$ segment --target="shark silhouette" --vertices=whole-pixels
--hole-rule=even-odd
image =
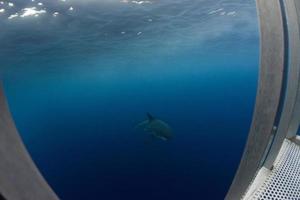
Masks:
[[[170,140],[173,136],[173,134],[171,129],[169,125],[165,122],[152,116],[150,113],[147,113],[147,117],[148,119],[140,123],[136,126],[136,128],[144,130],[144,131],[150,133],[152,137],[153,136],[155,137],[167,141],[165,140]]]

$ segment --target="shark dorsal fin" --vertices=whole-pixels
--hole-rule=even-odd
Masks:
[[[148,111],[147,116],[149,121],[151,121],[155,119]]]

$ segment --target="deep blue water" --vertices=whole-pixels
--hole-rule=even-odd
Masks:
[[[246,0],[175,0],[155,1],[140,3],[129,1],[88,1],[84,3],[72,0],[65,2],[43,1],[42,9],[48,11],[37,17],[18,17],[7,19],[10,15],[25,7],[31,7],[36,2],[15,1],[15,6],[0,14],[0,24],[3,29],[0,34],[0,44],[1,76],[4,81],[6,92],[11,110],[21,135],[34,160],[44,176],[62,200],[102,199],[106,200],[169,199],[177,200],[223,199],[230,185],[240,159],[249,129],[255,100],[259,55],[258,28],[254,1]],[[174,132],[174,138],[169,141],[156,140],[145,144],[148,134],[134,129],[135,125],[146,119],[147,112],[167,122]],[[51,15],[56,11],[60,11],[57,17]],[[67,10],[71,5],[75,10]]]

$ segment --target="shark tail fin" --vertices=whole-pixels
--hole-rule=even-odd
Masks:
[[[147,116],[149,121],[151,121],[155,119],[149,112],[147,112]]]

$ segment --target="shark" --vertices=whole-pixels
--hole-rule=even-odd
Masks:
[[[147,113],[147,120],[143,121],[136,126],[137,129],[141,129],[146,132],[150,133],[150,135],[156,138],[158,138],[165,141],[169,140],[173,138],[173,135],[171,127],[165,122],[159,119],[154,117],[149,113]]]

